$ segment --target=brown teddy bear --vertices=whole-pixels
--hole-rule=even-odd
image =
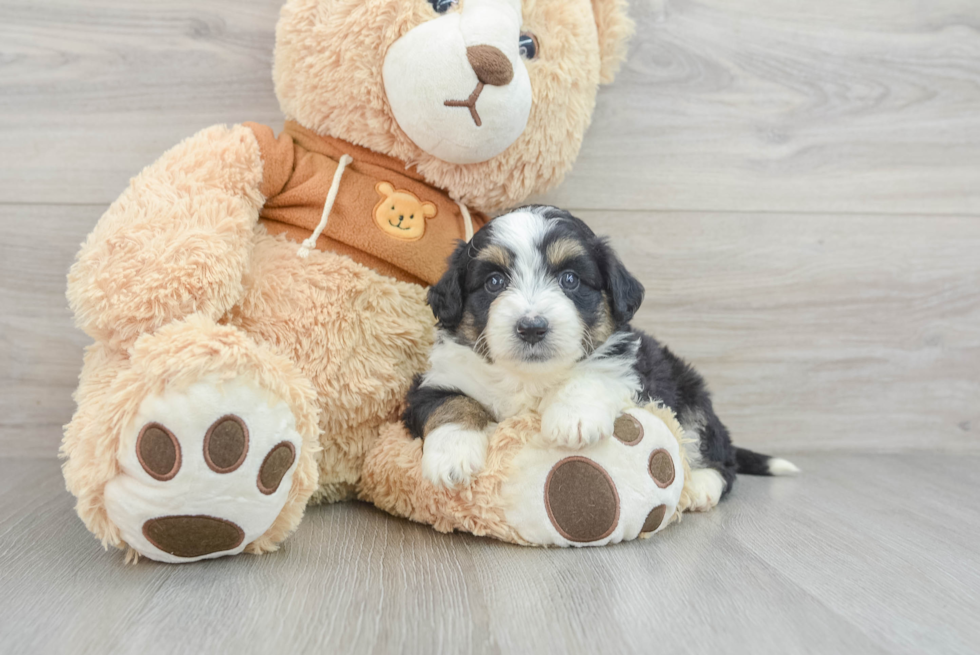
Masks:
[[[182,142],[133,179],[84,243],[69,274],[68,297],[79,327],[92,337],[76,393],[77,411],[64,433],[64,475],[83,522],[102,542],[161,561],[180,562],[229,554],[272,551],[297,526],[308,503],[367,497],[386,509],[446,528],[468,529],[523,543],[565,543],[558,527],[571,506],[567,498],[515,509],[513,499],[542,479],[506,473],[520,457],[534,473],[561,455],[523,447],[536,427],[532,416],[501,425],[486,474],[472,490],[437,493],[417,479],[417,450],[396,422],[412,376],[424,368],[434,324],[423,286],[436,282],[457,240],[470,238],[492,213],[556,185],[573,163],[591,116],[598,84],[612,80],[631,28],[623,0],[287,0],[278,25],[273,79],[287,122],[280,136],[257,124],[211,127]],[[678,505],[683,476],[675,422],[668,416],[635,410],[648,436],[643,449],[665,448],[672,463],[669,485],[646,474],[647,460],[634,458],[653,495],[621,511],[619,496],[589,530],[595,544],[632,537],[665,525]],[[605,455],[614,469],[625,454],[611,451]],[[473,518],[493,514],[489,524]]]

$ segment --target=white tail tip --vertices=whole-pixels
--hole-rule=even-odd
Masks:
[[[769,473],[773,476],[788,476],[800,473],[800,469],[790,461],[782,458],[773,458],[769,460],[768,465]]]

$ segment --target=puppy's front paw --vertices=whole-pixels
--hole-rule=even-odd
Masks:
[[[615,419],[619,412],[613,409],[583,402],[575,405],[561,402],[551,404],[542,415],[542,434],[559,446],[578,449],[591,445],[613,434]]]
[[[455,424],[448,424],[438,427],[426,436],[423,443],[422,466],[423,476],[436,486],[451,487],[469,484],[472,480],[485,466],[488,444],[488,438],[485,432],[467,429]]]
[[[724,479],[717,470],[709,468],[695,469],[691,471],[689,488],[690,498],[690,504],[686,511],[693,512],[705,512],[710,510],[718,504],[725,486]]]

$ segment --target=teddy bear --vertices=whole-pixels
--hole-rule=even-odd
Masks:
[[[443,530],[462,529],[519,543],[564,544],[606,543],[654,532],[676,516],[683,490],[682,432],[673,419],[657,408],[632,409],[623,431],[643,439],[608,439],[594,455],[557,452],[535,442],[535,417],[519,417],[498,427],[486,475],[471,489],[433,490],[417,477],[419,445],[407,438],[398,420],[412,376],[424,369],[435,325],[424,291],[439,278],[457,241],[470,239],[492,214],[555,186],[572,165],[591,117],[599,84],[613,80],[632,27],[623,0],[286,0],[276,31],[274,83],[286,120],[281,133],[255,123],[210,127],[183,141],[133,178],[83,243],[68,276],[68,297],[77,325],[91,337],[74,397],[77,407],[62,439],[63,473],[82,522],[105,545],[125,549],[130,561],[142,556],[168,563],[274,550],[299,524],[307,505],[359,498]],[[601,513],[585,519],[572,499],[586,492],[603,499]],[[515,508],[528,489],[545,485],[548,491],[531,506]]]

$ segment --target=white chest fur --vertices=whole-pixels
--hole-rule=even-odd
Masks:
[[[539,412],[564,389],[573,383],[588,380],[595,389],[602,391],[602,396],[613,396],[625,406],[635,401],[640,387],[639,380],[632,369],[631,358],[603,358],[601,350],[588,359],[570,364],[543,364],[535,363],[512,366],[490,363],[470,348],[448,339],[439,339],[430,356],[430,370],[423,376],[423,386],[456,389],[477,401],[492,412],[498,422],[527,410]]]

